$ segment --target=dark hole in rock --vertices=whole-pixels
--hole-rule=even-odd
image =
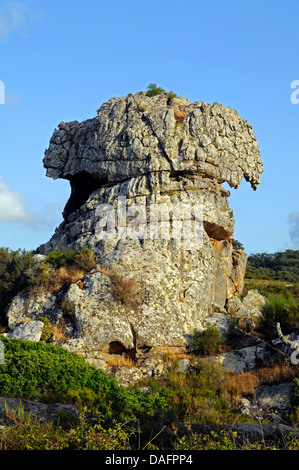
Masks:
[[[124,356],[124,357],[132,359],[134,362],[136,357],[136,353],[135,349],[127,349],[121,342],[115,341],[113,341],[109,343],[109,347],[108,352],[110,354],[116,354]]]
[[[114,341],[109,343],[109,348],[108,353],[111,354],[121,354],[126,351],[126,350],[125,346],[121,343],[117,341]]]
[[[203,222],[204,228],[210,239],[211,238],[219,241],[228,239],[231,235],[226,229],[214,223],[205,221]]]
[[[191,178],[195,176],[196,174],[197,173],[186,170],[172,170],[170,174],[170,179],[172,179],[178,181],[183,177],[184,178]]]
[[[78,209],[85,203],[92,192],[100,189],[103,185],[107,183],[107,178],[98,178],[84,171],[72,176],[70,176],[66,179],[69,179],[71,187],[71,194],[69,199],[64,209],[63,214],[64,219],[67,220],[69,215],[76,211]]]

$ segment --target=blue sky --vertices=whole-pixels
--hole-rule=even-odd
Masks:
[[[82,120],[94,117],[101,104],[112,97],[145,90],[151,81],[193,101],[218,102],[235,110],[252,125],[259,144],[264,166],[261,184],[255,193],[244,180],[238,190],[231,190],[229,202],[235,214],[235,237],[243,243],[247,253],[273,252],[299,248],[299,104],[291,103],[291,83],[299,78],[298,61],[299,53],[299,1],[258,0],[245,1],[191,0],[112,1],[78,0],[47,0],[7,1],[0,1],[0,80],[5,86],[5,104],[0,104],[0,247],[33,249],[48,240],[62,219],[61,213],[70,193],[69,182],[47,178],[41,161],[53,131],[60,121]]]

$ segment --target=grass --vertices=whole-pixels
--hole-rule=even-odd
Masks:
[[[110,367],[114,366],[123,367],[136,367],[136,363],[132,358],[128,357],[124,354],[125,355],[114,355],[106,361],[106,365]]]
[[[245,297],[249,290],[253,289],[254,290],[258,290],[260,294],[267,297],[271,294],[282,294],[286,296],[292,296],[299,299],[299,282],[292,282],[270,279],[257,279],[245,278],[244,284],[244,288],[242,294],[242,298]]]
[[[298,367],[292,365],[290,361],[286,360],[279,364],[267,367],[261,367],[252,371],[244,372],[237,374],[233,372],[230,372],[229,386],[233,396],[236,400],[243,396],[249,397],[253,399],[255,398],[255,389],[262,384],[272,385],[287,381],[291,381],[299,375]]]
[[[241,374],[237,378],[223,369],[222,365],[216,365],[206,360],[197,360],[195,368],[188,372],[179,372],[179,364],[174,362],[163,377],[148,379],[148,392],[144,393],[136,386],[130,389],[124,389],[112,378],[87,363],[78,356],[56,346],[20,340],[11,340],[3,337],[6,361],[0,368],[0,395],[42,401],[46,403],[57,402],[74,404],[79,408],[80,417],[76,422],[62,419],[57,428],[49,424],[45,425],[24,415],[21,410],[10,415],[12,423],[0,436],[0,449],[6,450],[27,449],[67,449],[114,450],[121,449],[134,450],[142,448],[153,449],[179,449],[185,446],[189,450],[216,446],[217,436],[219,449],[231,449],[234,443],[229,435],[210,433],[202,435],[178,437],[174,432],[162,432],[166,428],[174,430],[182,423],[212,423],[220,425],[229,423],[244,422],[244,417],[239,416],[235,400],[237,396],[248,396],[251,390],[261,383],[271,383],[292,378],[296,369],[291,369],[289,364],[282,364],[268,369],[264,368],[254,372]],[[295,383],[293,418],[294,424],[298,416],[298,383]],[[293,447],[298,449],[298,441],[292,441]]]
[[[266,336],[272,338],[277,336],[276,326],[279,322],[284,335],[290,333],[299,327],[299,300],[291,295],[287,297],[282,294],[269,294],[266,301],[262,308],[261,317],[259,320],[259,328]]]
[[[92,425],[86,418],[84,414],[81,414],[79,419],[75,422],[67,424],[62,422],[56,427],[51,422],[44,424],[28,415],[25,414],[23,409],[20,406],[19,409],[12,412],[7,411],[7,416],[11,422],[0,435],[0,450],[20,451],[27,450],[131,450],[130,441],[131,437],[135,432],[130,423],[117,423],[113,422],[109,427],[104,427],[101,415],[94,416]]]
[[[28,291],[34,293],[40,292],[57,293],[64,288],[72,284],[77,282],[83,278],[86,272],[77,266],[63,266],[56,269],[40,269],[39,273],[32,281],[29,287]]]

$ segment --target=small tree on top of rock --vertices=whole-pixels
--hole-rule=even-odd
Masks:
[[[165,90],[160,87],[159,87],[154,83],[150,83],[148,87],[147,88],[146,96],[148,96],[152,97],[160,94],[164,92]]]

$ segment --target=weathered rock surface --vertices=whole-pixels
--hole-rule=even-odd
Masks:
[[[36,320],[32,320],[34,321],[29,321],[25,323],[20,324],[15,328],[9,332],[3,335],[11,339],[15,339],[13,338],[36,342],[40,341],[44,324],[42,321]]]
[[[280,437],[283,441],[286,436],[291,434],[294,438],[298,438],[299,434],[298,429],[288,425],[272,422],[274,423],[266,424],[241,423],[222,425],[217,425],[205,423],[184,424],[180,425],[176,431],[176,435],[183,436],[189,433],[196,434],[207,433],[213,431],[222,430],[231,434],[234,438],[235,442],[241,446],[240,449],[242,449],[242,445],[246,445],[250,442],[263,442],[266,444],[273,442],[273,439]]]
[[[44,158],[44,164],[49,177],[70,180],[71,195],[64,210],[64,220],[50,240],[38,249],[40,255],[55,249],[80,248],[87,246],[94,249],[97,255],[98,265],[94,271],[85,275],[84,279],[56,295],[44,294],[29,298],[22,293],[15,298],[7,314],[10,329],[14,329],[25,317],[35,321],[44,316],[57,324],[64,320],[66,339],[63,346],[82,355],[86,360],[100,367],[105,367],[108,356],[125,354],[140,364],[145,352],[152,368],[152,356],[165,348],[184,348],[195,328],[200,329],[215,323],[225,331],[227,324],[224,317],[227,300],[242,291],[247,257],[243,252],[233,250],[234,224],[233,213],[228,204],[229,192],[220,185],[226,181],[233,189],[239,186],[243,177],[256,189],[263,169],[257,142],[250,124],[239,116],[236,111],[216,103],[212,105],[201,102],[191,103],[183,97],[172,98],[166,93],[153,97],[139,93],[109,100],[102,105],[96,117],[83,122],[60,123],[54,132]],[[117,272],[118,287],[125,290],[131,282],[130,300],[127,304],[116,295],[112,272]],[[188,232],[190,239],[181,231],[177,237],[174,231],[190,208]],[[104,234],[101,227],[104,206],[108,211],[113,230]],[[66,318],[61,308],[61,300],[66,300],[74,306],[71,318]],[[163,212],[152,232],[152,207]],[[194,213],[194,207],[200,207],[200,225]],[[166,235],[160,231],[166,227]]]
[[[254,319],[258,319],[261,315],[262,308],[263,306],[266,302],[266,298],[260,294],[257,290],[253,289],[249,290],[246,296],[242,299],[243,308],[248,311],[249,315]]]
[[[259,386],[256,390],[255,394],[257,407],[264,410],[264,412],[269,411],[269,412],[282,413],[286,412],[290,407],[291,401],[291,397],[293,384],[290,381],[285,383],[281,383],[277,385],[271,385],[273,386],[265,385]]]
[[[0,421],[1,425],[9,425],[14,423],[13,416],[16,415],[16,420],[18,420],[18,412],[21,408],[25,416],[30,416],[31,418],[39,420],[43,424],[52,422],[54,426],[58,424],[59,420],[66,416],[69,418],[77,418],[79,415],[77,408],[73,405],[63,404],[58,403],[48,404],[23,399],[0,397]]]
[[[238,374],[242,372],[248,371],[260,366],[265,365],[272,357],[271,350],[269,353],[268,348],[266,343],[261,343],[261,344],[249,347],[239,349],[234,351],[228,352],[218,356],[218,362],[220,362],[226,370],[235,372]]]
[[[60,123],[52,136],[49,148],[45,153],[44,164],[47,169],[47,175],[53,178],[63,178],[71,180],[74,200],[82,173],[98,179],[102,184],[113,184],[142,175],[164,171],[174,176],[181,171],[195,173],[221,183],[227,181],[231,187],[238,187],[244,176],[254,189],[259,183],[262,170],[262,163],[257,143],[252,128],[248,122],[240,117],[236,111],[216,103],[212,105],[202,102],[190,103],[188,99],[176,97],[170,101],[166,92],[154,97],[147,97],[143,92],[125,97],[114,98],[103,104],[99,110],[96,118],[82,122]]]
[[[262,308],[266,301],[265,297],[259,294],[258,290],[250,290],[241,302],[240,297],[234,296],[228,299],[226,306],[227,313],[231,316],[231,318],[236,320],[239,326],[246,330],[247,329],[249,330],[255,327],[256,321],[261,317]]]

